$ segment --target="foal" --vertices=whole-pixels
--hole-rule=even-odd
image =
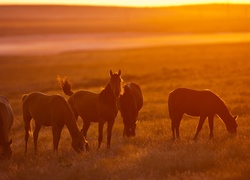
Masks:
[[[199,91],[190,89],[183,88],[179,88],[172,91],[169,95],[168,103],[169,113],[170,117],[172,121],[172,127],[173,139],[175,139],[175,132],[178,139],[179,137],[179,130],[180,122],[184,113],[191,116],[199,116],[200,118],[196,133],[193,139],[196,139],[203,125],[206,118],[208,117],[209,124],[210,130],[210,138],[214,137],[213,136],[213,127],[214,115],[217,114],[222,120],[224,122],[229,133],[235,134],[237,130],[237,125],[236,120],[237,116],[234,117],[230,114],[228,109],[225,104],[217,95],[212,92],[208,90]]]

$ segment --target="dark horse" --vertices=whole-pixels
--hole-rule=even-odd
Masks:
[[[9,136],[10,130],[13,124],[14,119],[14,115],[13,110],[11,106],[7,97],[0,95],[0,145],[2,149],[2,151],[0,155],[0,158],[6,159],[10,158],[12,154],[12,150],[10,146],[12,144],[12,140],[13,139],[9,140]]]
[[[122,91],[122,84],[121,73],[120,69],[118,73],[114,73],[110,70],[110,80],[107,84],[105,88],[99,93],[94,93],[89,91],[81,90],[74,93],[71,89],[71,85],[67,78],[64,79],[59,77],[58,78],[61,87],[65,94],[70,96],[68,102],[71,106],[76,117],[80,116],[83,121],[83,126],[82,131],[85,138],[91,122],[99,122],[98,130],[99,128],[98,148],[100,148],[103,137],[103,127],[105,122],[107,122],[107,147],[109,148],[110,146],[112,130],[118,110],[117,105],[117,99],[119,98]]]
[[[217,95],[212,92],[208,90],[199,91],[190,89],[183,88],[179,88],[172,91],[169,95],[168,103],[169,113],[170,117],[172,121],[172,127],[173,139],[175,139],[175,131],[178,139],[179,137],[179,130],[180,122],[184,113],[191,116],[200,116],[199,122],[196,133],[193,139],[196,139],[203,125],[206,118],[208,117],[210,132],[210,138],[214,137],[213,136],[213,127],[214,115],[217,114],[222,120],[224,122],[229,133],[236,134],[237,128],[237,124],[236,122],[237,116],[234,117],[230,114],[228,109],[225,104]]]
[[[128,137],[135,136],[136,123],[139,111],[142,108],[143,104],[143,99],[142,92],[139,85],[138,85],[134,83],[129,83],[123,86],[124,90],[124,92],[120,97],[120,110],[122,118],[123,118],[124,128],[123,136],[125,136],[126,135]]]

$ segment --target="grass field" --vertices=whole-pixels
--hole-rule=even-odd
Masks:
[[[249,90],[250,78],[249,74],[250,64],[249,60],[250,56],[249,44],[218,44],[216,45],[182,46],[110,51],[90,51],[65,53],[56,55],[19,57],[13,56],[0,57],[1,84],[0,92],[8,97],[15,113],[15,120],[10,136],[13,140],[13,154],[12,159],[0,162],[0,179],[250,179],[250,137],[249,133],[250,125],[248,121],[250,117],[250,94]],[[97,124],[92,124],[89,130],[88,139],[91,149],[89,153],[76,154],[71,147],[71,139],[67,129],[63,130],[58,154],[52,152],[52,137],[51,128],[42,128],[38,141],[39,154],[35,154],[33,148],[33,140],[30,138],[27,154],[24,154],[24,128],[21,109],[21,95],[33,91],[40,91],[50,94],[63,94],[56,80],[56,75],[67,76],[72,82],[74,90],[86,89],[98,92],[109,81],[109,69],[116,71],[121,68],[124,82],[135,82],[141,85],[144,97],[144,106],[140,112],[137,128],[137,136],[130,139],[122,137],[123,126],[120,114],[118,114],[113,130],[111,149],[106,150],[106,133],[101,149],[97,151]],[[215,117],[215,136],[214,140],[209,140],[208,122],[205,123],[197,141],[192,141],[198,122],[197,118],[185,116],[181,123],[181,140],[173,143],[167,105],[168,93],[178,87],[185,87],[199,89],[210,89],[220,95],[227,105],[233,115],[238,115],[238,132],[237,137],[231,139],[224,124],[219,118]],[[80,118],[78,122],[79,128],[83,125]]]
[[[250,122],[250,71],[250,43],[226,43],[228,44],[187,45],[114,50],[95,50],[68,52],[54,55],[24,56],[0,56],[0,94],[8,97],[15,113],[15,120],[9,136],[13,139],[12,149],[13,153],[12,159],[0,161],[0,179],[120,179],[250,179]],[[107,33],[172,33],[176,35],[203,33],[223,33],[248,32],[250,28],[249,5],[225,5],[169,7],[165,8],[133,8],[50,6],[0,6],[0,38],[31,35],[43,36],[56,34]],[[135,138],[123,138],[123,125],[121,116],[118,114],[113,130],[111,149],[106,149],[106,127],[104,131],[104,141],[101,148],[97,150],[98,128],[97,124],[91,124],[87,138],[90,145],[90,152],[78,154],[72,149],[70,135],[65,126],[63,130],[58,153],[53,152],[51,127],[42,127],[38,141],[38,154],[34,153],[32,136],[29,141],[27,154],[24,153],[24,125],[22,117],[21,99],[23,94],[35,91],[39,91],[49,94],[63,94],[56,79],[57,75],[67,76],[72,83],[74,90],[85,89],[98,92],[105,86],[109,79],[109,70],[117,71],[121,69],[124,82],[134,82],[140,84],[144,98],[144,105],[139,115]],[[169,92],[179,87],[184,87],[198,89],[209,89],[216,93],[224,100],[232,115],[238,115],[238,131],[237,136],[232,138],[228,133],[224,124],[219,118],[215,116],[214,131],[214,140],[209,140],[209,130],[207,120],[196,142],[192,140],[198,124],[198,118],[184,116],[180,128],[180,141],[172,141],[171,123],[168,113],[167,101]],[[82,120],[78,118],[78,127],[82,128]]]

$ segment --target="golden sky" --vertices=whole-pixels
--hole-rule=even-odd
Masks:
[[[196,4],[217,3],[245,3],[250,4],[250,0],[0,0],[0,4],[57,4],[78,5],[100,5],[127,6],[162,6],[177,5]]]

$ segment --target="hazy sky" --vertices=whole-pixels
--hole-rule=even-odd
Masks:
[[[72,5],[70,4],[83,5],[104,5],[123,6],[162,6],[173,5],[194,4],[215,3],[246,3],[250,4],[250,0],[0,0],[0,4],[67,4]]]

